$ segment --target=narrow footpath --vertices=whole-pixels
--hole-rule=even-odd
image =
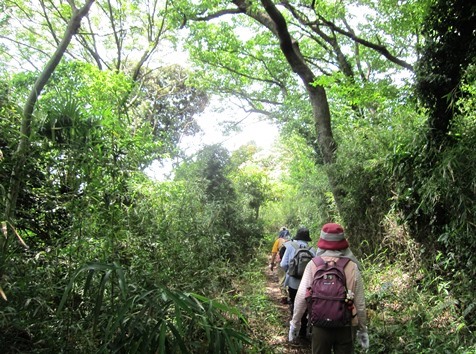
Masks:
[[[277,271],[271,272],[267,266],[265,271],[267,284],[266,287],[266,294],[270,299],[275,307],[275,309],[279,314],[279,321],[281,324],[281,328],[276,328],[275,335],[269,338],[269,344],[275,349],[275,353],[309,354],[311,350],[310,342],[291,343],[287,340],[288,334],[288,326],[290,318],[290,314],[289,305],[281,303],[281,293],[278,284]]]

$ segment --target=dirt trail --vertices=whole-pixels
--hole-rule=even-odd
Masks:
[[[310,347],[310,342],[304,342],[296,344],[288,342],[287,338],[288,336],[288,327],[290,316],[289,305],[283,304],[281,302],[281,294],[278,283],[277,271],[271,272],[267,266],[265,271],[267,284],[266,285],[266,294],[271,300],[275,307],[275,311],[279,312],[279,316],[281,327],[275,329],[274,334],[269,340],[270,345],[275,348],[275,353],[309,354],[311,352]]]

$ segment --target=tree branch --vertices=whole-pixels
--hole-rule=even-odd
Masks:
[[[354,32],[351,32],[344,30],[337,26],[332,22],[320,17],[321,21],[327,26],[331,29],[351,39],[356,42],[361,44],[369,48],[373,49],[382,55],[390,61],[411,71],[415,71],[412,65],[398,58],[390,53],[386,47],[380,44],[376,44],[356,36]]]
[[[204,16],[200,16],[202,15],[193,18],[193,20],[198,21],[207,21],[215,19],[226,15],[230,15],[239,14],[243,12],[242,10],[238,9],[224,9],[208,15]]]

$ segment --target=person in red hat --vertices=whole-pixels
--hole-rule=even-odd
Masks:
[[[340,258],[347,258],[351,260],[343,267],[347,292],[352,299],[353,305],[351,309],[352,317],[348,324],[337,327],[326,327],[316,323],[312,327],[312,354],[354,354],[354,341],[356,337],[364,350],[369,348],[369,338],[366,326],[367,322],[363,280],[359,268],[359,263],[351,251],[342,226],[335,223],[328,223],[322,227],[319,240],[317,244],[318,248],[315,259],[321,257],[324,263],[336,264]],[[307,309],[306,294],[312,286],[318,267],[316,261],[308,262],[295,298],[293,317],[290,322],[289,341],[293,341],[298,337],[301,325],[301,319]]]

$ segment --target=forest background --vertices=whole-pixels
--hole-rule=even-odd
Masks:
[[[475,4],[465,0],[362,0],[208,1],[161,0],[115,1],[5,0],[0,5],[0,189],[2,233],[0,243],[0,344],[3,353],[281,353],[284,346],[273,344],[272,336],[286,331],[265,295],[263,274],[271,244],[280,226],[286,225],[294,232],[301,224],[308,227],[315,242],[323,222],[342,222],[353,250],[363,262],[372,353],[476,353],[475,328],[476,181]],[[216,143],[187,156],[180,148],[181,138],[199,133],[196,118],[214,101],[262,117],[278,127],[281,134],[274,150],[264,154],[251,142],[231,152]],[[175,163],[172,178],[158,182],[144,172],[154,163],[172,159]],[[188,65],[169,64],[175,53],[187,53]],[[224,134],[239,128],[239,122],[223,117]]]

